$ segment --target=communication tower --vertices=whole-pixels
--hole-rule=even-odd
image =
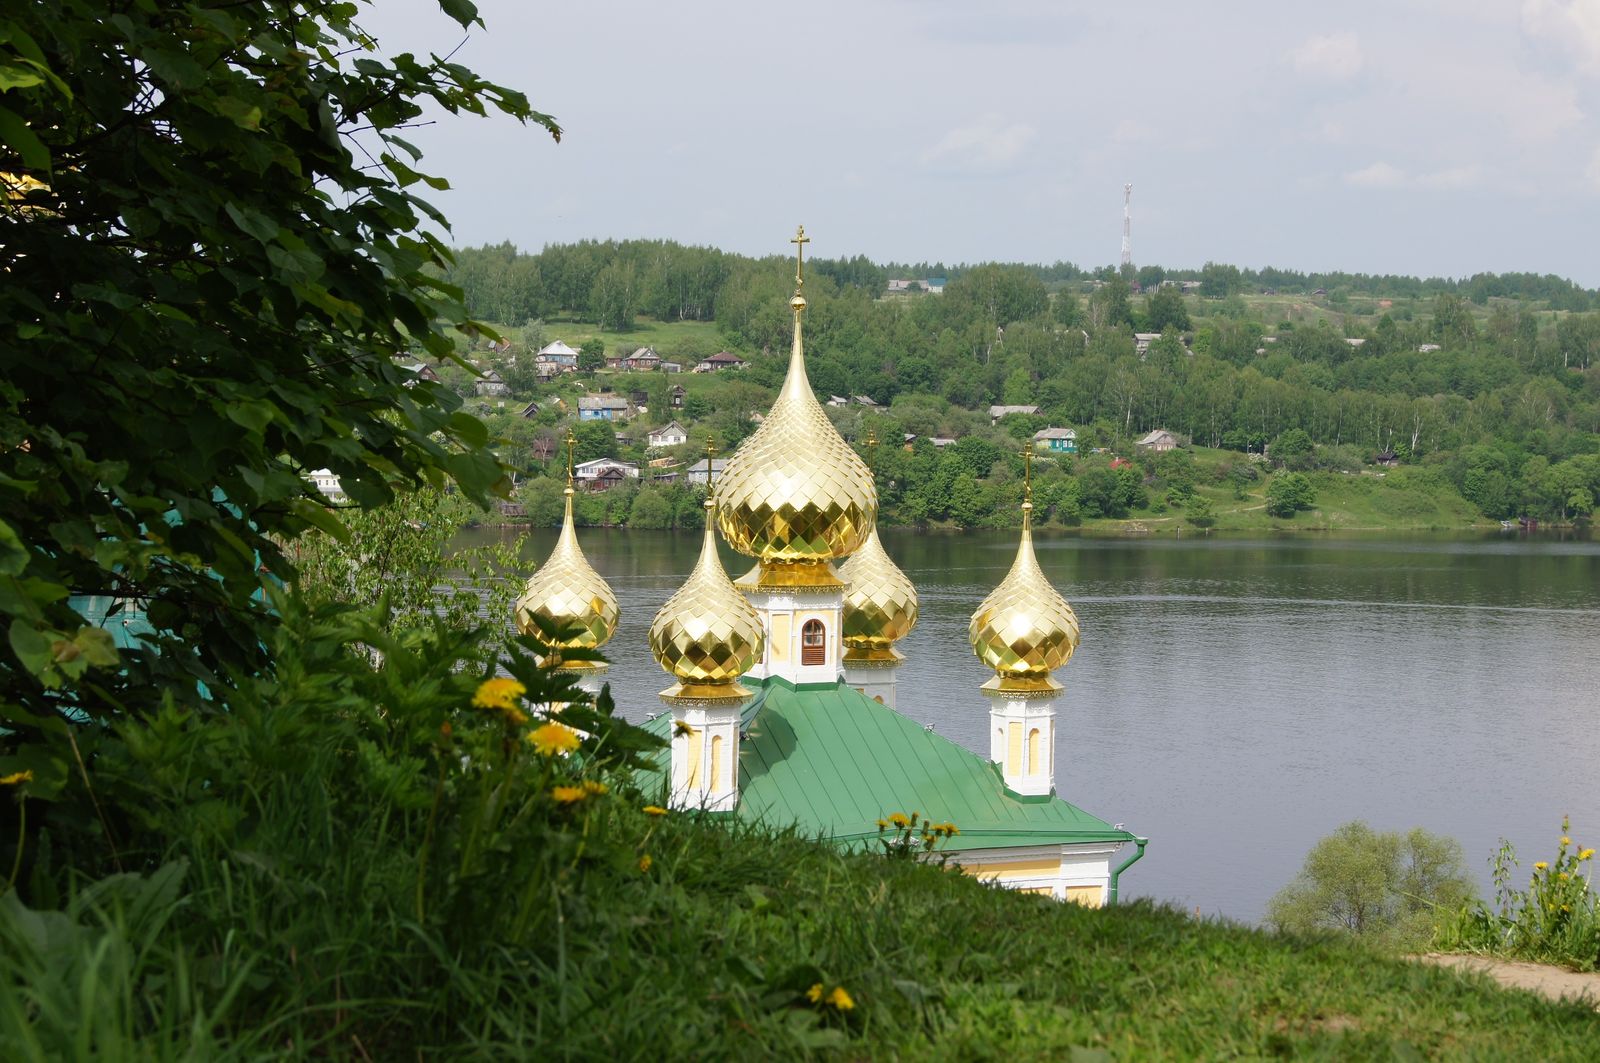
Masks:
[[[1126,268],[1132,265],[1131,250],[1131,215],[1130,211],[1132,183],[1125,183],[1124,188],[1124,207],[1121,252],[1121,265]]]

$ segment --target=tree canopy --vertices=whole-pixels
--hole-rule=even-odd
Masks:
[[[453,482],[479,502],[501,487],[502,471],[485,447],[487,432],[446,387],[416,379],[395,356],[455,357],[447,328],[475,330],[458,290],[436,279],[451,264],[440,216],[416,193],[445,183],[418,170],[418,153],[400,134],[429,107],[453,114],[498,111],[559,136],[560,128],[523,98],[440,56],[381,55],[348,4],[264,1],[111,4],[100,0],[67,0],[9,8],[0,35],[0,171],[8,175],[0,218],[6,280],[0,288],[0,602],[9,638],[0,658],[0,770],[34,770],[36,793],[52,793],[67,777],[63,722],[149,708],[165,697],[201,710],[227,703],[231,686],[273,669],[271,595],[296,575],[283,545],[311,527],[342,533],[336,515],[306,479],[311,469],[332,469],[355,506],[375,506],[416,485]],[[145,641],[117,653],[107,632],[87,622],[83,603],[96,597],[149,622]],[[479,21],[470,2],[442,0],[441,7],[465,28]]]

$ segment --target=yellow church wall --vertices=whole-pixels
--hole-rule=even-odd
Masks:
[[[1104,902],[1104,889],[1096,884],[1095,886],[1067,886],[1065,892],[1067,901],[1094,908],[1102,907]]]
[[[1059,856],[1039,859],[1011,861],[1002,863],[970,864],[962,864],[961,868],[964,873],[981,878],[1000,878],[1043,873],[1053,873],[1059,871],[1061,864]]]
[[[1013,721],[1008,724],[1007,745],[1007,766],[1006,771],[1009,776],[1020,776],[1022,772],[1022,760],[1023,738],[1022,726],[1020,722]]]

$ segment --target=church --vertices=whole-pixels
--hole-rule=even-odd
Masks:
[[[672,806],[786,826],[845,848],[876,848],[883,822],[912,813],[957,827],[936,849],[964,872],[1010,888],[1094,906],[1116,903],[1119,875],[1143,855],[1146,841],[1080,809],[1055,793],[1057,706],[1063,691],[1052,672],[1066,664],[1080,641],[1076,614],[1045,577],[1033,553],[1030,500],[1024,500],[1016,560],[1003,580],[974,611],[968,630],[972,650],[995,675],[977,691],[987,701],[990,741],[985,759],[896,711],[896,676],[907,660],[895,646],[917,623],[917,591],[884,550],[876,532],[877,492],[872,472],[831,424],[808,383],[803,343],[804,229],[798,233],[792,350],[784,386],[759,429],[735,451],[708,492],[703,547],[688,579],[657,613],[649,632],[650,651],[673,682],[660,696],[668,708],[645,726],[671,742],[656,769]],[[516,606],[520,626],[530,612],[577,628],[568,647],[598,648],[610,638],[620,613],[615,595],[582,555],[574,527],[570,482],[563,528],[550,559],[533,574]],[[718,534],[756,565],[735,582],[717,557]],[[606,667],[578,665],[580,684],[597,693]],[[1120,850],[1131,844],[1132,854],[1113,865]]]

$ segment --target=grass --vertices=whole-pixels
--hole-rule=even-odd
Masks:
[[[578,349],[591,340],[599,338],[609,353],[624,347],[653,347],[664,359],[685,361],[686,373],[699,358],[725,349],[727,345],[718,332],[714,322],[684,321],[659,321],[645,317],[638,318],[634,328],[621,332],[601,329],[593,322],[582,322],[570,317],[556,317],[545,321],[544,326],[548,343],[559,339]]]

